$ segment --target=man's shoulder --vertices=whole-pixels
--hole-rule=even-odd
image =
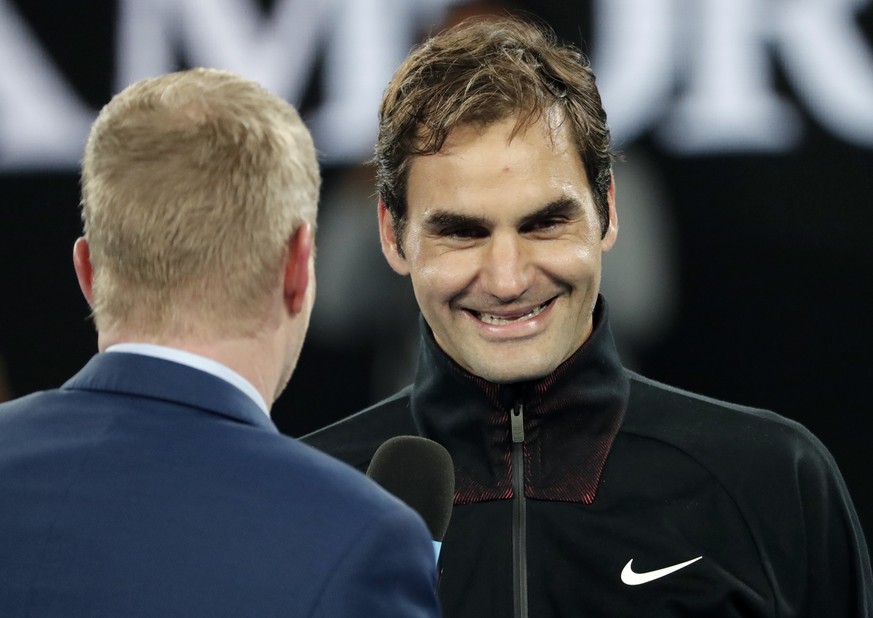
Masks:
[[[301,441],[342,461],[360,470],[365,471],[374,452],[382,443],[392,437],[400,435],[414,435],[418,433],[410,411],[411,385],[365,409],[332,424],[301,437]]]
[[[266,505],[261,522],[264,533],[288,535],[287,525],[301,526],[289,515],[304,505],[312,521],[325,528],[346,529],[354,522],[367,522],[386,517],[411,517],[411,512],[353,469],[327,454],[262,425],[228,421],[228,417],[164,402],[144,402],[131,397],[123,398],[100,391],[65,389],[35,393],[0,406],[0,469],[12,470],[26,462],[40,461],[40,470],[51,470],[56,483],[74,482],[96,487],[110,487],[126,479],[142,491],[162,498],[154,500],[159,511],[161,504],[187,504],[192,486],[215,499],[210,503],[211,523],[217,527],[236,521],[238,509],[230,508],[222,496],[232,495],[237,502]],[[86,459],[112,461],[128,470],[123,476],[104,466],[92,466],[88,476],[81,472],[76,479],[64,477],[65,471],[79,470]],[[63,450],[52,447],[63,441]]]
[[[703,465],[723,470],[733,468],[744,473],[750,462],[778,464],[790,467],[802,460],[827,468],[836,467],[826,447],[802,424],[778,413],[761,408],[742,405],[710,397],[672,386],[629,372],[631,384],[628,412],[621,432],[646,439],[655,440],[682,451]]]
[[[278,503],[287,498],[290,504],[301,499],[306,502],[311,513],[317,508],[320,516],[313,519],[323,523],[329,519],[345,519],[351,515],[347,507],[353,506],[351,518],[361,521],[367,521],[369,517],[382,517],[397,510],[398,503],[357,470],[322,451],[293,438],[273,434],[260,441],[264,454],[256,471],[260,477],[270,473],[282,479],[280,485],[270,487],[269,481],[264,481],[263,486],[281,493],[274,498]],[[288,486],[289,480],[295,489],[289,492]],[[252,459],[257,459],[259,455],[248,453]]]
[[[44,428],[37,426],[34,420],[35,414],[56,404],[59,398],[58,391],[39,391],[0,403],[0,453],[4,454],[8,451],[10,446],[20,446],[33,438],[38,438]]]

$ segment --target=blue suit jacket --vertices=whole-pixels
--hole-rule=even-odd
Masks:
[[[22,616],[213,616],[362,616],[437,616],[435,561],[430,537],[420,517],[358,472],[280,433],[266,416],[244,393],[214,376],[180,364],[134,354],[112,353],[97,355],[60,390],[37,393],[0,406],[0,617]]]

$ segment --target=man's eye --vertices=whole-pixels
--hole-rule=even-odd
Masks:
[[[555,229],[564,223],[563,219],[552,218],[548,219],[543,219],[530,222],[523,226],[521,231],[525,233],[548,231]]]
[[[462,227],[464,228],[452,228],[443,230],[442,235],[446,237],[461,239],[473,239],[485,237],[486,232],[479,228]]]

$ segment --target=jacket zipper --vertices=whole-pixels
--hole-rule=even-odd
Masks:
[[[523,447],[525,437],[524,428],[523,405],[519,403],[510,412],[512,444],[512,481],[514,498],[513,503],[513,572],[514,614],[515,618],[527,618],[528,614],[527,564],[526,541],[526,508],[524,488],[524,470]]]

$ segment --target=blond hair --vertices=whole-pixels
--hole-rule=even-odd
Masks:
[[[82,165],[82,216],[94,271],[92,311],[98,331],[122,329],[156,337],[195,336],[218,331],[231,336],[252,334],[263,318],[268,297],[274,292],[289,237],[303,223],[315,224],[321,178],[311,137],[294,108],[255,83],[228,72],[208,69],[193,69],[137,82],[114,97],[101,111],[89,134]]]

